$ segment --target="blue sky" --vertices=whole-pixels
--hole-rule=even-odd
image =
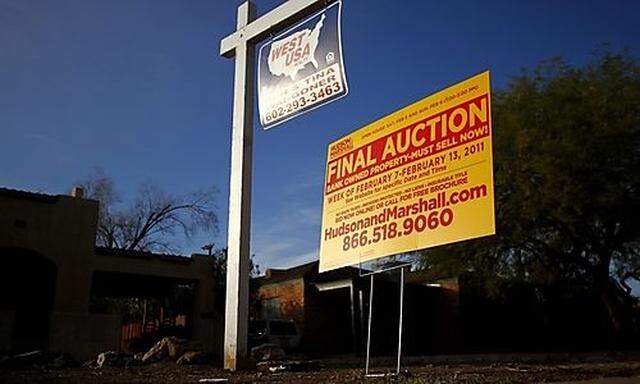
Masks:
[[[240,2],[221,0],[60,0],[54,1],[0,0],[0,186],[65,194],[73,183],[99,166],[112,176],[124,197],[133,195],[141,183],[150,181],[173,193],[183,193],[213,184],[219,188],[218,205],[222,224],[218,234],[204,234],[183,245],[183,253],[195,252],[206,242],[226,243],[226,231],[233,61],[218,56],[219,40],[235,29],[235,9]],[[500,88],[523,67],[531,67],[544,58],[561,55],[574,65],[585,63],[600,44],[609,43],[614,48],[628,47],[636,58],[640,53],[640,1],[423,1],[345,0],[343,11],[343,45],[350,95],[336,102],[263,133],[255,122],[252,247],[262,268],[292,266],[318,257],[322,184],[326,145],[335,139],[409,103],[485,69],[491,69],[494,87]],[[281,1],[255,0],[260,15]]]

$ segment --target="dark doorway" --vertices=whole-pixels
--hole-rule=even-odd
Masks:
[[[306,320],[306,326],[303,335],[303,345],[311,352],[316,352],[322,354],[339,354],[353,352],[353,339],[351,297],[351,292],[349,288],[342,288],[322,291],[312,288],[306,303],[307,313],[305,314]]]
[[[0,248],[0,260],[2,264],[0,271],[0,310],[12,317],[12,326],[6,328],[11,335],[3,335],[3,339],[11,339],[11,350],[18,353],[35,350],[46,350],[48,346],[49,327],[54,298],[57,267],[51,260],[33,251],[16,248]]]
[[[121,348],[130,352],[137,352],[146,351],[162,337],[169,336],[190,339],[193,335],[194,310],[197,281],[186,279],[163,277],[137,274],[95,271],[92,280],[91,297],[89,309],[90,313],[98,313],[117,314],[122,316],[121,341]]]

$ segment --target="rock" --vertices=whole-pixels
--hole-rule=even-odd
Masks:
[[[41,358],[43,356],[43,352],[40,350],[34,350],[34,351],[18,354],[13,356],[13,359],[18,360],[32,360]]]
[[[99,354],[96,360],[96,367],[101,368],[107,366],[116,366],[120,364],[120,353],[113,351],[108,351]]]
[[[183,351],[182,347],[180,344],[172,342],[167,342],[167,348],[169,357],[175,359],[181,356]]]
[[[149,363],[162,360],[167,356],[167,350],[165,344],[164,339],[163,339],[157,343],[150,349],[144,354],[141,360],[144,363]]]
[[[251,349],[251,359],[259,361],[267,361],[280,360],[285,358],[285,353],[283,349],[279,346],[275,344],[266,343]]]
[[[149,363],[158,361],[162,360],[168,356],[175,359],[182,354],[182,347],[185,342],[184,340],[174,337],[165,337],[158,342],[150,349],[144,354],[141,360],[144,363]]]
[[[207,356],[204,352],[200,351],[190,351],[185,353],[178,359],[177,364],[179,365],[202,364],[206,362]]]
[[[14,368],[21,368],[28,367],[41,364],[45,362],[45,356],[42,351],[38,350],[19,354],[12,356],[8,357],[2,360],[1,367]]]

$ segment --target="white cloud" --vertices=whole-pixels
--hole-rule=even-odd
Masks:
[[[318,260],[319,250],[320,249],[316,248],[311,251],[289,258],[276,259],[276,264],[269,267],[274,268],[278,268],[282,269],[294,267],[303,264],[316,260]]]
[[[252,226],[252,252],[256,256],[255,260],[263,272],[268,268],[287,268],[311,261],[318,258],[318,248],[320,224],[320,208],[306,206],[286,210],[263,220],[259,220]]]

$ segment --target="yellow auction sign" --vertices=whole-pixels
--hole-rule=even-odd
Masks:
[[[487,235],[495,234],[491,113],[489,72],[487,71],[412,104],[362,128],[330,144],[328,150],[325,180],[320,256],[320,270],[324,271],[368,261],[382,257]]]

